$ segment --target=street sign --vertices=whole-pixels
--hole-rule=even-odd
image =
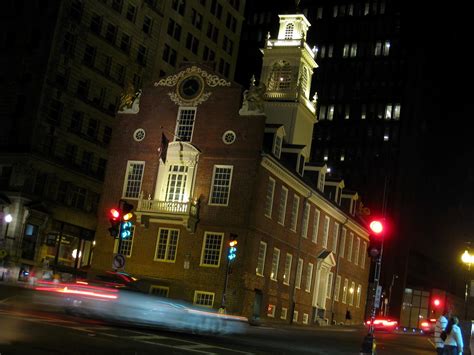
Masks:
[[[375,298],[374,305],[375,308],[379,308],[380,306],[380,302],[382,290],[382,286],[378,285],[380,286],[377,286]]]
[[[113,263],[113,268],[118,269],[120,269],[124,267],[125,263],[125,256],[121,254],[117,254],[114,256]]]

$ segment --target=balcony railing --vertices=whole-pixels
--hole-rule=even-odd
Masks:
[[[187,202],[165,201],[139,198],[136,213],[142,223],[147,224],[151,221],[157,221],[184,224],[189,231],[194,232],[199,218],[199,200],[194,200]]]

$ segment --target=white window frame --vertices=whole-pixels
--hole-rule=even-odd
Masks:
[[[279,160],[281,156],[282,145],[283,139],[280,135],[276,134],[275,136],[273,148],[273,153]]]
[[[327,248],[328,246],[328,240],[329,230],[330,218],[327,216],[325,216],[324,224],[323,228],[323,232],[322,243],[323,248]]]
[[[281,313],[280,318],[285,320],[287,317],[287,309],[286,307],[282,307],[281,309]]]
[[[207,267],[218,268],[220,267],[220,263],[222,256],[222,251],[224,238],[224,234],[225,233],[205,231],[202,246],[201,256],[200,261],[200,266],[203,267]],[[217,249],[206,249],[206,245],[208,241],[208,236],[220,236],[220,244],[218,253],[217,258],[217,264],[207,263],[205,263],[206,250],[213,253],[217,251]]]
[[[133,249],[134,236],[135,232],[135,226],[132,226],[131,230],[131,235],[127,239],[123,239],[121,245],[121,250],[118,250],[119,243],[119,239],[115,239],[114,246],[114,253],[117,254],[121,254],[127,257],[127,258],[131,258]]]
[[[301,287],[301,283],[303,267],[303,259],[301,258],[298,259],[297,267],[295,283],[295,287],[296,289],[300,289]]]
[[[345,45],[344,43],[343,50],[343,55],[342,53],[343,58],[347,58],[349,55],[350,48],[350,44],[346,43]]]
[[[350,232],[349,237],[349,241],[347,257],[347,261],[352,262],[353,248],[353,242],[354,236],[353,232]]]
[[[346,277],[344,280],[343,289],[342,299],[342,303],[345,304],[347,303],[347,299],[348,285],[349,281]]]
[[[333,230],[333,234],[332,249],[334,253],[337,253],[338,240],[338,236],[340,225],[335,220]]]
[[[311,208],[311,204],[307,202],[305,205],[303,216],[302,226],[302,230],[301,233],[303,238],[307,239],[308,230],[309,222],[309,217]]]
[[[309,293],[311,292],[312,281],[313,271],[314,266],[312,263],[308,263],[306,275],[306,280],[305,291]]]
[[[344,258],[345,252],[346,239],[347,231],[347,230],[344,226],[342,229],[342,232],[340,246],[339,254],[341,258]]]
[[[288,190],[289,189],[284,186],[282,186],[281,191],[279,207],[278,214],[278,223],[284,226],[285,224],[286,211],[288,195]]]
[[[195,305],[199,305],[205,307],[212,308],[215,300],[215,293],[213,292],[208,292],[199,290],[195,290],[194,292],[193,303]],[[209,304],[197,303],[198,299],[200,295],[207,296],[211,296],[212,302],[209,306]]]
[[[287,252],[285,259],[285,265],[283,279],[283,284],[288,285],[289,285],[291,276],[292,260],[292,254],[288,253]]]
[[[319,228],[320,214],[320,210],[316,208],[315,209],[315,213],[313,225],[312,238],[312,242],[316,244],[318,244],[317,243]]]
[[[297,228],[298,216],[299,209],[300,197],[296,194],[294,194],[291,216],[290,225],[290,229],[294,232],[296,232]]]
[[[267,317],[274,318],[275,316],[276,309],[276,305],[272,304],[268,304],[267,309]]]
[[[339,274],[336,278],[336,281],[334,295],[334,301],[339,301],[340,288],[341,284],[341,277]]]
[[[356,57],[357,55],[357,43],[352,43],[350,50],[350,57]]]
[[[356,245],[354,259],[354,264],[357,265],[358,265],[359,261],[360,247],[360,238],[357,237],[356,240]]]
[[[209,205],[214,206],[228,206],[229,204],[231,189],[232,185],[233,169],[233,165],[214,165],[213,170],[212,181],[210,190],[209,195]],[[223,169],[227,170],[226,174],[230,169],[230,175],[228,181],[228,185],[222,185],[216,186],[217,173],[217,169]],[[224,198],[215,196],[214,195],[217,191],[217,187],[222,190],[218,193],[225,193],[228,195]],[[214,202],[213,203],[214,199],[223,199],[225,202]]]
[[[362,269],[365,269],[366,260],[367,250],[368,246],[366,241],[364,241],[363,244],[362,252],[361,263],[360,265]]]
[[[164,262],[175,263],[178,249],[179,238],[180,230],[171,228],[159,228],[156,240],[155,252],[154,253],[154,261]],[[160,240],[162,231],[167,231],[166,238],[166,244],[164,247],[165,249],[164,258],[157,258],[157,254],[160,247]],[[171,232],[177,232],[176,240],[176,244],[174,245],[175,250],[173,259],[169,258],[170,250],[173,246],[169,244],[172,237]]]
[[[175,141],[192,142],[192,139],[196,120],[197,112],[197,107],[187,107],[181,106],[183,107],[179,107],[176,122],[176,126],[174,138]],[[188,124],[184,125],[181,124],[182,114],[185,111],[193,111],[194,115],[192,119],[192,125]],[[183,138],[187,138],[179,135],[184,131],[188,131],[187,127],[191,127],[190,129],[189,140],[185,139],[181,139]]]
[[[355,283],[353,280],[351,283],[351,288],[349,290],[349,305],[352,306],[354,302],[354,295],[356,291],[355,288]],[[352,293],[351,291],[352,289]]]
[[[360,283],[357,288],[356,295],[356,307],[359,308],[360,308],[360,304],[362,292],[362,286]]]
[[[256,273],[257,276],[259,276],[263,277],[264,275],[265,263],[266,257],[267,243],[262,241],[260,241],[259,246],[257,258]]]
[[[278,273],[280,256],[281,253],[279,248],[274,247],[272,259],[272,266],[270,275],[270,279],[274,281],[277,281],[278,279]]]
[[[265,216],[271,219],[273,207],[273,201],[276,182],[272,177],[269,177],[269,179],[267,183],[266,195],[265,202],[265,210],[264,212]]]
[[[309,317],[307,313],[303,313],[303,317],[302,322],[304,324],[308,324],[309,320]]]
[[[293,316],[293,322],[295,323],[299,322],[298,321],[299,312],[295,310]]]
[[[326,291],[327,289],[326,297],[327,299],[331,299],[332,295],[331,296],[332,290],[332,284],[333,278],[334,276],[332,272],[329,272],[327,275],[327,286]]]
[[[124,182],[122,193],[122,198],[133,199],[139,199],[140,195],[143,179],[145,168],[145,161],[128,160],[126,169],[125,173]],[[133,165],[142,166],[140,179],[138,184],[138,179],[130,180],[130,173],[132,173],[131,169],[133,169]],[[132,186],[133,190],[138,190],[133,192],[129,191],[129,182],[133,182],[137,183],[137,186]]]

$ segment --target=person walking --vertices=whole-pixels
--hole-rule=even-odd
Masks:
[[[452,317],[449,321],[446,327],[446,331],[447,337],[444,343],[444,355],[461,355],[463,352],[463,341],[461,329],[458,325],[460,320],[456,317]]]
[[[451,311],[449,308],[445,308],[444,312],[443,313],[437,320],[435,325],[434,336],[434,342],[436,347],[436,351],[438,355],[443,355],[444,353],[444,345],[445,345],[444,341],[445,340],[440,337],[443,330],[444,331],[445,330],[448,323],[448,319],[451,317]]]

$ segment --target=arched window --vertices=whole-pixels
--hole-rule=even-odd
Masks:
[[[291,87],[292,76],[291,67],[289,63],[285,61],[281,60],[273,64],[272,71],[269,80],[268,87],[269,91],[274,91],[281,90],[285,91],[290,89]]]
[[[294,24],[290,23],[286,25],[285,32],[285,39],[292,39],[293,37],[294,28]]]

